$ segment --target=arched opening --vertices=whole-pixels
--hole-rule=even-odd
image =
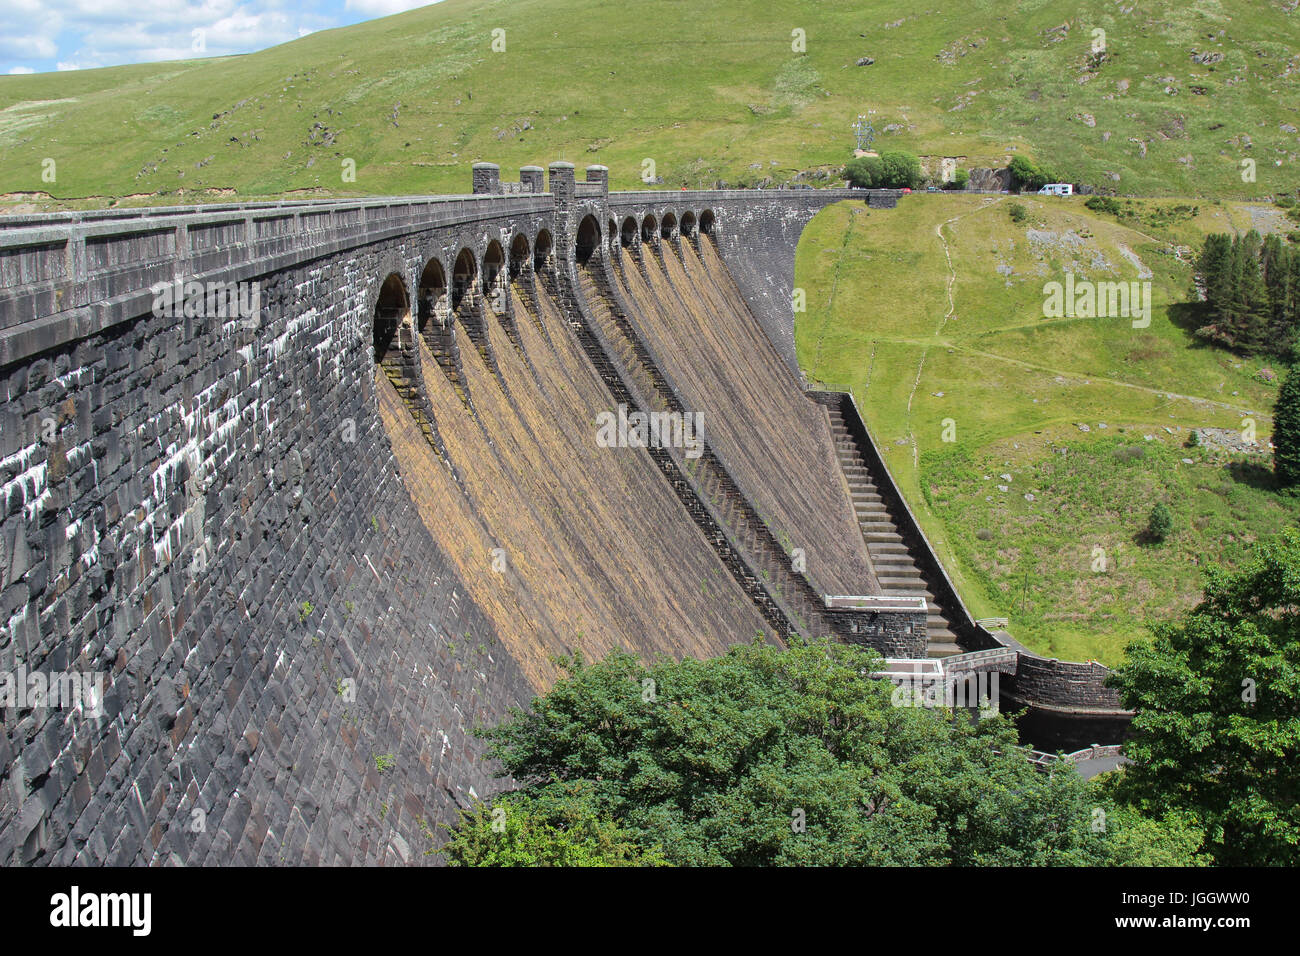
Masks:
[[[607,226],[607,234],[609,245],[611,252],[617,252],[620,246],[620,237],[617,222],[613,219],[609,219]]]
[[[552,266],[553,241],[551,233],[545,229],[540,229],[534,243],[534,273],[544,273]]]
[[[498,312],[504,312],[506,307],[505,286],[505,262],[503,249],[498,241],[492,239],[483,257],[482,280],[482,287],[489,306]]]
[[[472,289],[477,270],[474,256],[470,248],[463,248],[454,263],[452,280],[451,307],[453,311],[458,309],[466,297],[469,294],[472,302]]]
[[[522,233],[516,235],[511,243],[509,261],[509,276],[512,281],[520,277],[524,272],[527,266],[530,252],[527,237]]]
[[[663,239],[670,240],[674,238],[677,222],[675,215],[671,212],[667,212],[664,216],[661,227],[661,235]]]
[[[647,214],[642,221],[641,237],[643,242],[649,243],[653,241],[657,233],[658,222],[653,214]]]
[[[400,367],[400,354],[403,349],[402,328],[409,318],[409,302],[404,282],[396,272],[387,276],[382,285],[375,308],[373,335],[375,361],[387,366],[395,363]]]
[[[434,258],[427,263],[421,274],[417,300],[417,329],[427,336],[433,327],[445,327],[449,317],[448,291],[445,271],[440,261]]]
[[[631,215],[624,219],[621,229],[621,243],[624,248],[629,249],[634,247],[637,233],[637,225],[635,220]]]
[[[702,235],[713,235],[715,226],[715,218],[712,210],[705,210],[700,214],[699,221],[699,230]]]
[[[696,218],[694,212],[688,211],[682,215],[680,228],[680,232],[683,237],[692,238],[696,235]]]
[[[588,215],[582,219],[578,227],[575,248],[575,259],[578,264],[586,264],[597,250],[600,242],[600,228],[594,216]]]

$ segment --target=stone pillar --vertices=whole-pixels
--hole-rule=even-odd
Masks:
[[[473,194],[500,194],[502,190],[500,182],[500,172],[498,164],[482,162],[473,164]]]
[[[574,247],[576,224],[572,220],[572,212],[576,194],[575,169],[573,163],[563,162],[552,162],[549,168],[549,183],[555,206],[554,254],[557,264],[571,261]]]
[[[591,165],[586,168],[586,181],[589,183],[595,183],[600,185],[603,194],[608,195],[608,180],[609,176],[607,167],[602,165]]]
[[[521,167],[519,177],[523,192],[530,193],[541,193],[545,192],[543,169],[538,166],[530,165]]]
[[[574,164],[566,162],[552,162],[549,168],[549,177],[550,191],[555,197],[557,205],[567,205],[572,203],[576,190]]]

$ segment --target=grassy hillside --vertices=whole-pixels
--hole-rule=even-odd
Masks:
[[[802,170],[841,167],[853,144],[850,125],[860,112],[870,115],[880,148],[903,147],[923,155],[965,156],[965,165],[1001,165],[1017,152],[1033,155],[1067,176],[1129,193],[1253,197],[1295,189],[1300,138],[1300,15],[1293,0],[1163,0],[1123,6],[1104,0],[983,0],[918,12],[878,0],[805,0],[788,3],[663,0],[624,5],[588,0],[448,0],[410,13],[314,35],[257,54],[70,73],[0,77],[0,193],[44,192],[62,200],[152,202],[219,198],[465,191],[468,163],[484,158],[514,167],[557,159],[609,165],[615,187],[636,186],[648,157],[667,186],[787,180]],[[1257,160],[1257,183],[1242,183],[1238,164],[1244,156]],[[1092,57],[1095,29],[1105,30],[1106,61]],[[492,52],[492,30],[505,30],[505,52]],[[344,159],[356,161],[356,182],[342,181]],[[55,160],[56,182],[41,179],[45,159]],[[792,50],[794,29],[805,32],[806,52]]]
[[[1090,213],[1080,200],[913,195],[889,212],[845,202],[823,211],[806,229],[797,254],[797,283],[808,291],[808,310],[795,324],[800,360],[812,380],[851,385],[890,466],[976,615],[1009,616],[1013,635],[1038,650],[1068,658],[1117,661],[1127,640],[1142,633],[1148,621],[1169,617],[1198,599],[1204,567],[1212,562],[1235,564],[1249,543],[1300,517],[1300,503],[1274,490],[1265,459],[1251,463],[1211,449],[1185,447],[1191,429],[1204,426],[1240,430],[1250,417],[1261,441],[1268,441],[1275,390],[1263,363],[1211,348],[1194,338],[1183,308],[1191,275],[1186,260],[1202,234],[1268,222],[1268,210],[1191,200],[1137,201],[1123,221]],[[1096,281],[1151,276],[1151,327],[1135,329],[1131,318],[1044,318],[1044,286],[1067,272]],[[1141,532],[1156,501],[1171,506],[1176,531],[1163,547],[1145,544]],[[1013,201],[1027,207],[1027,220],[1017,225],[1007,213]]]

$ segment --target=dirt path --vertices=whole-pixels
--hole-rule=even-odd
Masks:
[[[948,219],[936,226],[935,232],[943,246],[948,273],[946,288],[948,308],[931,338],[937,341],[949,319],[955,314],[955,301],[953,290],[956,279],[955,269],[952,262],[949,244],[943,233],[943,228],[969,215],[982,211],[1001,201],[1000,198],[987,200],[976,208]],[[915,468],[919,468],[919,450],[918,443],[910,425],[913,400],[921,378],[928,353],[933,344],[941,344],[936,341],[929,341],[924,346],[913,385],[909,394],[906,412],[907,430],[908,439],[911,443]]]
[[[836,260],[832,284],[827,303],[825,317],[819,331],[815,349],[810,378],[816,381],[820,362],[820,358],[825,332],[834,314],[834,305],[840,272],[845,254],[848,248],[859,211],[857,208],[851,208],[848,224],[845,231],[839,255]]]

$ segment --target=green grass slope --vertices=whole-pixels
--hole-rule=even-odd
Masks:
[[[1237,564],[1249,544],[1300,517],[1298,501],[1274,490],[1265,458],[1250,463],[1210,449],[1185,447],[1191,429],[1204,426],[1239,430],[1253,422],[1259,440],[1267,442],[1277,385],[1260,372],[1269,363],[1235,356],[1195,340],[1184,308],[1191,272],[1185,260],[1205,232],[1247,227],[1267,210],[1188,200],[1135,201],[1123,222],[1090,213],[1080,200],[913,195],[888,212],[846,202],[825,209],[806,229],[797,255],[796,282],[807,291],[808,309],[795,323],[800,361],[812,380],[852,386],[888,464],[976,615],[1009,617],[1014,636],[1045,654],[1115,663],[1128,640],[1197,601],[1207,564]],[[1150,273],[1152,304],[1150,328],[1133,328],[1132,318],[1044,318],[1044,286],[1068,271],[1078,279],[1131,281]],[[1175,517],[1175,532],[1162,547],[1145,543],[1141,532],[1156,501],[1168,503]],[[1027,207],[1027,222],[1014,224],[1007,212],[1012,201]]]
[[[841,167],[853,145],[850,125],[860,112],[870,115],[880,148],[902,147],[922,155],[965,157],[965,165],[1001,165],[1018,152],[1033,155],[1069,177],[1130,193],[1241,197],[1269,195],[1295,188],[1300,135],[1300,13],[1294,0],[1163,0],[1122,6],[1106,0],[981,0],[922,11],[876,0],[804,0],[788,3],[658,0],[626,5],[588,0],[450,0],[409,13],[317,34],[248,56],[0,78],[0,194],[47,193],[60,200],[150,202],[200,199],[466,191],[468,163],[484,158],[514,167],[557,159],[609,165],[614,187],[635,187],[649,158],[667,186],[786,180],[802,169]],[[1257,182],[1242,182],[1240,159],[1257,161]],[[1104,30],[1107,59],[1093,59],[1094,30]],[[356,162],[356,182],[343,181],[343,161]],[[504,30],[505,52],[491,50],[496,29]],[[806,38],[806,52],[794,50],[796,29]],[[41,177],[53,159],[55,181]]]

